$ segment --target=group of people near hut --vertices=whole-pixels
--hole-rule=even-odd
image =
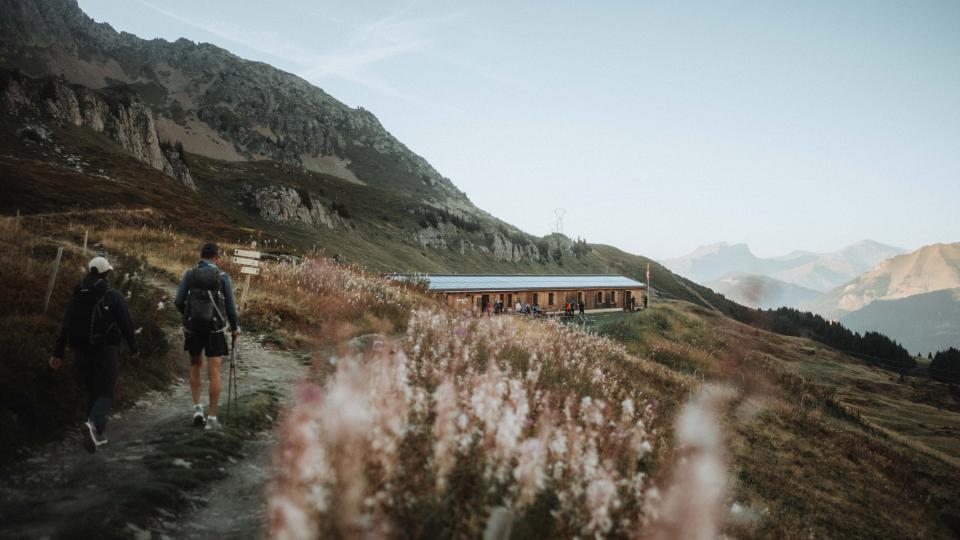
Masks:
[[[492,302],[481,300],[480,309],[480,316],[500,315],[509,312],[502,299],[497,298]],[[528,315],[539,315],[544,313],[541,307],[538,303],[529,304],[518,299],[513,308],[513,312],[517,314]],[[564,316],[574,316],[578,311],[581,316],[585,314],[586,304],[582,301],[570,301],[564,304]]]
[[[491,303],[485,298],[480,301],[480,315],[485,316],[500,315],[508,312],[509,308],[504,303],[502,299],[497,298]],[[535,302],[532,305],[524,302],[518,298],[513,308],[513,312],[517,314],[530,315],[540,315],[545,313],[539,304]],[[585,315],[586,305],[583,300],[570,300],[563,304],[563,317],[572,317],[576,315]],[[636,296],[629,296],[626,301],[623,307],[624,311],[635,311],[637,308]],[[644,298],[644,307],[646,307],[646,298]]]
[[[573,316],[578,311],[580,315],[585,315],[585,304],[582,300],[574,302],[569,302],[565,303],[564,308],[564,316]]]

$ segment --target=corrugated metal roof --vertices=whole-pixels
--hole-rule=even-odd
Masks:
[[[641,288],[646,286],[642,283],[620,275],[537,275],[510,274],[506,275],[450,275],[392,276],[396,279],[422,279],[428,283],[428,290],[434,292],[485,291],[540,290],[611,288]]]

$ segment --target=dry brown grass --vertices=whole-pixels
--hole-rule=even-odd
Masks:
[[[920,538],[948,538],[957,534],[960,472],[948,451],[956,447],[956,439],[932,437],[944,424],[960,428],[956,408],[960,404],[945,385],[921,379],[900,378],[806,339],[785,337],[760,331],[725,318],[703,314],[688,304],[667,302],[635,316],[618,316],[600,325],[601,330],[621,339],[634,354],[647,355],[674,369],[730,384],[740,390],[741,397],[733,402],[725,420],[730,442],[732,489],[729,504],[739,510],[729,515],[727,532],[737,537]]]

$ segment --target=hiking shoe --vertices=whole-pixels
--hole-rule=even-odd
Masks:
[[[99,447],[108,443],[108,438],[104,435],[97,435],[95,440],[96,446],[96,447],[100,448]]]
[[[206,419],[204,415],[202,405],[195,405],[193,415],[193,425],[196,427],[204,427],[206,423]]]
[[[90,421],[86,421],[80,428],[81,441],[83,446],[87,451],[87,452],[92,454],[96,452],[97,444],[97,438],[94,425]]]
[[[216,416],[210,416],[206,418],[205,430],[219,430],[221,426]]]

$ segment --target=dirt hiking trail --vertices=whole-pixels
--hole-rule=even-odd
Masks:
[[[263,536],[266,514],[264,489],[268,480],[271,454],[276,442],[273,430],[281,408],[291,405],[310,363],[309,355],[267,350],[252,335],[242,335],[238,342],[238,379],[240,412],[233,418],[226,414],[228,359],[224,358],[222,370],[223,388],[218,415],[225,429],[213,432],[194,427],[191,422],[192,399],[186,378],[188,361],[182,347],[180,328],[167,328],[172,354],[178,355],[179,377],[167,390],[144,395],[133,407],[112,413],[107,430],[109,443],[90,456],[79,443],[79,425],[60,441],[37,448],[28,459],[0,468],[0,538],[255,538]],[[172,297],[174,290],[168,283],[154,282]],[[202,403],[207,403],[205,373]]]

